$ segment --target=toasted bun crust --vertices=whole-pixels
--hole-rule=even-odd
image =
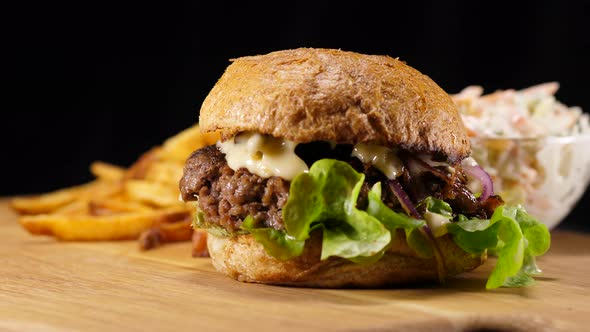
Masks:
[[[201,129],[205,131],[219,130],[225,140],[242,131],[254,131],[303,143],[320,140],[346,144],[366,142],[393,147],[398,146],[413,151],[428,152],[444,156],[452,161],[461,159],[470,153],[469,140],[460,116],[451,98],[431,79],[403,62],[387,56],[362,54],[332,49],[300,48],[273,52],[265,55],[243,57],[233,60],[204,101],[201,108],[199,121]]]
[[[320,261],[321,247],[321,234],[316,234],[308,241],[302,255],[286,261],[279,260],[267,254],[262,246],[250,234],[231,237],[218,237],[208,233],[208,248],[214,267],[219,271],[239,281],[304,287],[335,288],[353,287],[370,288],[405,285],[427,282],[437,281],[438,277],[436,260],[419,258],[408,246],[401,231],[397,236],[398,240],[380,260],[372,264],[357,264],[341,258],[333,257]],[[444,257],[447,276],[451,276],[474,269],[485,262],[486,255],[476,256],[468,254],[456,246],[449,236],[438,238],[438,243]]]

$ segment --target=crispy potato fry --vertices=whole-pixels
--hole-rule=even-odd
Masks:
[[[103,215],[108,215],[124,213],[129,212],[148,212],[153,210],[153,208],[139,202],[132,201],[125,197],[120,196],[104,199],[90,200],[92,201],[87,202],[87,208],[90,215],[98,216]]]
[[[90,171],[97,179],[86,184],[39,195],[15,198],[11,202],[12,208],[21,214],[20,222],[23,227],[32,234],[50,235],[60,240],[69,241],[93,241],[139,239],[140,249],[149,249],[171,242],[193,240],[194,255],[202,256],[207,254],[206,241],[206,231],[193,229],[191,225],[195,211],[194,203],[186,203],[179,200],[180,193],[178,184],[182,174],[185,161],[193,151],[216,142],[220,138],[218,133],[202,134],[197,124],[188,128],[141,155],[128,169],[97,160],[91,164]]]
[[[166,140],[162,146],[162,158],[175,161],[183,164],[193,151],[208,145],[214,144],[219,139],[219,135],[217,132],[207,133],[202,133],[198,125],[195,125],[184,130],[178,134]]]
[[[192,226],[192,219],[189,214],[189,217],[183,221],[179,222],[162,224],[159,228],[167,242],[186,241],[190,240],[192,236],[193,232]]]
[[[185,206],[185,203],[179,200],[180,192],[178,188],[163,185],[158,183],[141,180],[128,180],[125,184],[126,193],[131,199],[148,204],[159,207]]]
[[[91,214],[91,203],[96,201],[100,202],[108,199],[112,201],[118,199],[115,197],[122,197],[123,188],[120,182],[95,181],[85,190],[79,193],[78,197],[74,201],[44,213],[48,213],[64,215],[86,215]],[[137,211],[128,207],[127,211]]]
[[[192,240],[192,257],[208,257],[209,255],[207,245],[207,232],[202,229],[195,229],[193,233]]]
[[[146,171],[145,176],[145,180],[146,180],[163,184],[168,185],[172,187],[178,187],[179,180],[181,179],[183,172],[183,164],[178,164],[177,162],[169,161],[164,161],[160,160],[153,163]]]
[[[147,172],[154,162],[160,159],[160,148],[153,148],[146,152],[141,156],[139,158],[128,170],[125,176],[125,180],[130,179],[144,179]]]
[[[76,200],[68,204],[63,206],[56,209],[51,212],[52,214],[65,215],[72,215],[70,216],[79,215],[89,215],[89,199],[79,199],[81,200]]]
[[[100,161],[96,161],[91,164],[90,169],[92,174],[96,177],[103,180],[110,181],[118,181],[122,180],[125,174],[125,169],[121,167]]]
[[[189,214],[189,217],[182,221],[178,222],[161,224],[158,226],[145,231],[140,235],[139,244],[141,250],[147,250],[155,248],[166,243],[191,240],[193,232],[192,225],[192,219]]]
[[[19,221],[23,227],[33,234],[52,235],[60,240],[67,241],[75,240],[90,241],[136,239],[144,230],[160,223],[171,216],[186,215],[191,214],[184,208],[167,208],[169,209],[154,210],[147,212],[135,212],[122,214],[103,216],[71,216],[52,214],[43,214],[31,216],[22,216]]]
[[[12,208],[22,214],[32,214],[47,213],[72,202],[77,199],[86,192],[97,186],[97,182],[92,182],[83,185],[67,188],[44,194],[25,197],[14,198],[10,203]]]

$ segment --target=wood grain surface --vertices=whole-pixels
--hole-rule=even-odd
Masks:
[[[473,272],[449,281],[447,285],[403,289],[351,290],[304,289],[240,283],[216,273],[207,258],[191,258],[189,243],[174,244],[146,252],[139,251],[136,242],[57,242],[51,238],[31,236],[20,227],[6,200],[0,200],[0,331],[231,331],[408,331],[590,331],[590,235],[554,231],[552,248],[548,254],[538,260],[545,273],[533,287],[485,291],[485,282],[494,262],[490,262]]]

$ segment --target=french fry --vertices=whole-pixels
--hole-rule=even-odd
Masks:
[[[31,216],[22,216],[19,221],[23,227],[33,234],[51,235],[60,240],[65,241],[97,241],[114,240],[137,239],[144,230],[160,223],[170,216],[177,216],[180,214],[189,214],[185,208],[169,208],[167,209],[155,210],[147,212],[135,212],[122,214],[103,216],[72,216],[52,214],[43,214]]]
[[[122,180],[125,174],[125,169],[121,167],[100,161],[96,161],[91,164],[90,169],[92,174],[96,177],[100,179],[113,182]]]
[[[68,241],[94,241],[139,239],[140,249],[149,249],[171,242],[193,240],[194,254],[200,256],[207,255],[206,240],[206,231],[193,229],[191,225],[195,209],[192,203],[186,203],[179,200],[180,193],[178,184],[181,177],[185,161],[193,151],[216,142],[220,138],[218,133],[202,134],[197,124],[168,139],[160,146],[154,147],[139,157],[136,162],[127,169],[101,161],[91,163],[90,170],[97,180],[85,184],[39,195],[15,198],[11,202],[11,207],[21,215],[19,221],[26,230],[35,235],[50,235],[59,240]]]
[[[140,202],[158,207],[185,206],[183,202],[179,200],[179,196],[180,192],[178,188],[163,185],[158,183],[141,180],[130,180],[125,183],[126,194],[132,199]]]
[[[122,191],[122,188],[120,184],[97,180],[89,183],[73,187],[67,188],[44,194],[25,197],[14,198],[10,203],[12,208],[21,214],[44,214],[48,213],[71,214],[79,213],[84,211],[84,207],[92,197],[99,199],[111,196]]]
[[[141,250],[147,250],[152,249],[167,243],[182,241],[187,241],[192,238],[193,230],[191,225],[192,221],[190,216],[183,221],[172,223],[164,223],[145,231],[140,235],[139,244]]]
[[[208,257],[209,255],[207,245],[207,232],[202,229],[195,229],[192,238],[192,257]]]
[[[132,179],[141,179],[145,178],[146,173],[155,161],[160,159],[161,149],[156,147],[146,152],[141,156],[139,158],[128,170],[125,176],[125,180]]]
[[[44,194],[25,197],[18,197],[11,200],[10,204],[13,209],[22,214],[32,214],[47,213],[72,202],[77,199],[86,192],[93,189],[97,184],[97,182],[91,182],[91,183],[63,189]]]
[[[187,241],[191,239],[193,231],[192,226],[192,221],[189,214],[189,217],[183,221],[174,223],[170,223],[162,224],[159,228],[167,242]]]
[[[148,212],[153,210],[153,208],[139,202],[134,201],[122,196],[104,199],[90,200],[87,204],[87,209],[89,214],[94,216],[107,215],[117,214],[131,212]]]
[[[183,171],[183,165],[173,161],[166,161],[160,160],[153,163],[146,171],[145,176],[145,180],[159,183],[167,185],[173,187],[178,187],[179,180],[181,179]]]
[[[72,215],[70,216],[79,215],[85,215],[89,214],[89,199],[80,199],[72,202],[56,209],[51,212],[52,214],[65,215]]]
[[[198,125],[195,125],[184,130],[178,134],[166,140],[162,146],[162,158],[175,161],[179,163],[183,164],[193,151],[208,145],[214,144],[219,138],[219,134],[216,132],[206,133],[202,133]]]

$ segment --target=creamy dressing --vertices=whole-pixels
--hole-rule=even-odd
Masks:
[[[265,178],[276,176],[291,181],[299,174],[309,170],[304,161],[295,154],[297,143],[286,140],[251,132],[245,132],[225,142],[217,141],[217,146],[225,155],[229,167],[234,170],[241,168],[246,168],[252,173]],[[388,179],[394,179],[401,175],[403,170],[403,165],[401,161],[396,155],[394,150],[383,146],[361,143],[354,145],[351,156],[356,157],[364,163],[371,164],[385,175]]]
[[[472,178],[471,176],[467,176],[467,180],[466,187],[473,193],[480,193],[484,190],[483,189],[481,182],[477,179]],[[478,166],[478,164],[474,158],[470,157],[469,157],[462,160],[461,163],[464,166]]]
[[[389,179],[394,179],[401,175],[403,170],[403,165],[400,159],[398,158],[393,150],[383,146],[360,143],[360,144],[355,144],[351,156],[356,157],[364,163],[369,163],[379,170]]]
[[[442,162],[436,161],[433,160],[431,155],[425,154],[421,154],[417,157],[428,164],[433,167],[438,167],[440,166],[447,167],[450,165],[446,162]]]
[[[225,142],[218,141],[217,147],[226,155],[226,159],[229,167],[234,170],[241,168],[245,168],[252,173],[265,178],[273,176],[277,176],[289,181],[293,180],[297,175],[304,172],[308,172],[308,168],[304,161],[295,154],[295,148],[297,143],[290,141],[276,138],[255,133],[248,132],[239,135]]]
[[[449,224],[451,221],[447,218],[439,214],[430,212],[431,211],[426,211],[423,216],[432,232],[435,237],[439,237],[444,235],[448,232],[445,224]]]
[[[478,166],[478,164],[475,160],[475,159],[471,157],[467,157],[461,161],[461,164],[464,166]]]

